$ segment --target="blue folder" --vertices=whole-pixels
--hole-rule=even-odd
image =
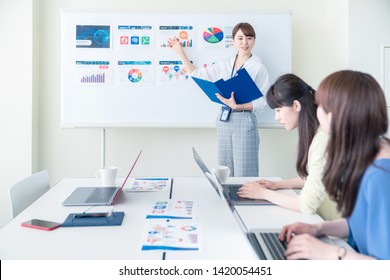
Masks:
[[[234,92],[235,99],[237,104],[247,103],[259,98],[263,95],[252,79],[244,67],[237,72],[237,75],[227,80],[221,79],[215,82],[212,82],[195,77],[191,77],[204,92],[208,96],[211,101],[224,105],[214,94],[219,93],[224,97],[228,99],[231,97],[231,93]]]
[[[111,215],[106,217],[102,216],[98,216],[96,217],[92,216],[84,217],[78,217],[76,216],[82,214],[80,213],[70,213],[66,219],[61,226],[62,227],[74,227],[97,226],[120,226],[122,223],[124,216],[124,212],[112,212],[112,214]],[[100,213],[88,213],[89,215],[98,214]]]

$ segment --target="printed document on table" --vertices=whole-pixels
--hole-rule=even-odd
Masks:
[[[161,220],[155,221],[147,220],[143,233],[141,241],[141,250],[145,251],[148,250],[194,250],[201,251],[203,247],[201,225],[192,221],[167,221]]]

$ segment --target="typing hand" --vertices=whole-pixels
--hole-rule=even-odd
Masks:
[[[237,195],[244,198],[260,199],[264,199],[264,195],[267,190],[265,187],[260,184],[256,182],[247,182],[237,191]]]
[[[314,259],[318,260],[325,259],[333,259],[333,260],[337,259],[337,253],[338,247],[323,242],[309,234],[302,234],[298,235],[291,239],[285,252],[286,258],[290,260],[295,259],[295,260],[300,259]]]
[[[308,224],[299,222],[293,224],[287,225],[283,227],[279,235],[279,239],[282,241],[290,242],[296,235],[304,234],[308,234],[313,236],[317,236],[319,235],[319,231],[317,225],[313,224]]]
[[[260,185],[272,190],[274,190],[278,189],[277,183],[275,181],[271,181],[262,179],[255,181],[260,184]]]

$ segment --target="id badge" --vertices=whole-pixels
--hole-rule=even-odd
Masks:
[[[221,114],[220,119],[220,121],[227,122],[229,119],[231,112],[231,108],[226,106],[224,106],[223,105]]]

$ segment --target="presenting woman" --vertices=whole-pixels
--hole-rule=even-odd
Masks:
[[[256,99],[251,102],[242,104],[237,104],[235,100],[233,91],[229,99],[224,98],[217,92],[216,95],[220,101],[226,105],[222,107],[216,121],[218,145],[218,163],[229,167],[231,171],[231,176],[244,177],[254,177],[258,176],[259,162],[259,136],[255,112],[263,109],[266,105],[264,97]],[[252,50],[255,44],[256,35],[253,27],[248,23],[241,22],[237,24],[233,29],[232,35],[234,44],[237,50],[236,55],[230,59],[219,61],[207,67],[196,68],[190,61],[177,38],[170,38],[168,41],[169,45],[179,56],[188,72],[191,76],[214,82],[220,79],[226,80],[235,76],[240,69],[245,68],[248,73],[263,94],[267,92],[269,85],[269,80],[268,73],[258,56],[252,54]]]

